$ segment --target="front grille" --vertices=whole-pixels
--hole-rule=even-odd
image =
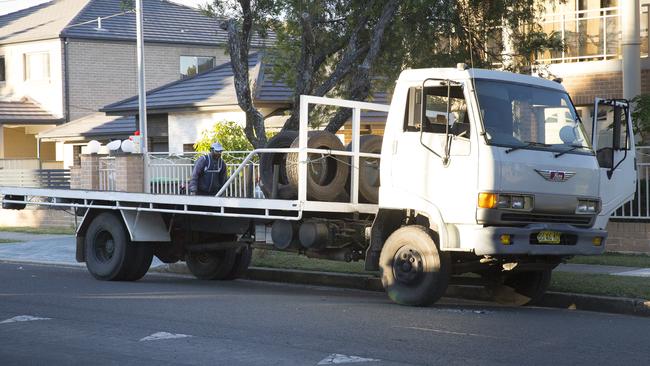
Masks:
[[[529,237],[530,244],[537,245],[576,245],[578,240],[578,236],[573,234],[561,234],[560,237],[560,242],[556,244],[543,243],[539,243],[537,237],[539,233],[540,232],[538,232],[530,234],[530,239]]]
[[[542,214],[520,213],[502,213],[501,220],[505,222],[528,223],[561,223],[583,227],[590,227],[593,217],[589,215],[581,216],[583,215],[556,215]]]

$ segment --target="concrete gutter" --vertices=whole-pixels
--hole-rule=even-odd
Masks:
[[[250,267],[245,278],[251,280],[277,282],[298,284],[347,288],[374,291],[383,291],[383,287],[379,278],[369,275],[337,273],[256,267]],[[554,292],[548,292],[537,306],[575,310],[582,310],[650,317],[650,300],[601,296]],[[444,297],[484,301],[493,301],[489,292],[483,287],[478,286],[450,285]],[[160,266],[152,269],[153,271],[171,273],[190,274],[184,263],[176,263],[171,265]]]

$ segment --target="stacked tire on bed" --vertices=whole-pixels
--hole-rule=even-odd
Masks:
[[[349,201],[350,185],[350,158],[346,156],[326,154],[310,153],[308,157],[307,174],[307,199],[318,201],[334,201],[345,202]],[[298,171],[298,153],[263,153],[260,159],[260,177],[262,190],[266,198],[289,199],[297,199],[299,178]],[[369,158],[360,158],[359,171],[359,201],[367,203],[378,203],[379,174],[379,159]],[[324,131],[313,131],[308,134],[308,148],[331,150],[343,150],[352,151],[350,143],[346,148],[336,135]],[[291,131],[286,131],[274,136],[268,143],[267,148],[297,148],[299,144],[298,133]],[[360,137],[360,151],[370,153],[380,153],[382,140],[381,136],[371,135],[365,135]],[[273,191],[274,184],[274,175],[277,175],[275,195]]]

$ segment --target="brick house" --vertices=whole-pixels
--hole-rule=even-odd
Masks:
[[[43,159],[63,161],[62,167],[70,166],[75,144],[51,140],[38,143],[36,135],[59,124],[79,119],[95,113],[105,105],[137,94],[135,27],[135,13],[122,10],[120,0],[54,0],[49,2],[5,15],[0,18],[0,158],[36,158],[39,152]],[[227,39],[217,20],[205,16],[198,10],[163,0],[143,0],[146,76],[146,88],[151,89],[206,70],[229,60],[223,49]],[[265,40],[254,38],[252,47],[263,47]]]

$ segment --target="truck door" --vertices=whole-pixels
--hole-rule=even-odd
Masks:
[[[471,221],[474,217],[474,212],[460,208],[475,205],[476,196],[466,193],[475,190],[476,180],[476,169],[472,162],[470,136],[476,132],[471,131],[464,89],[460,84],[450,85],[443,80],[437,81],[428,81],[426,88],[412,86],[409,90],[403,132],[398,138],[393,160],[401,162],[394,165],[391,174],[394,187],[424,201],[435,204],[441,211],[446,222],[456,223]],[[408,204],[403,199],[402,204]]]
[[[602,208],[595,224],[595,228],[605,228],[611,214],[624,203],[633,198],[636,188],[637,173],[636,168],[635,147],[629,103],[625,100],[609,100],[597,98],[594,106],[592,136],[592,143],[597,156],[600,172],[599,190],[602,201]]]

